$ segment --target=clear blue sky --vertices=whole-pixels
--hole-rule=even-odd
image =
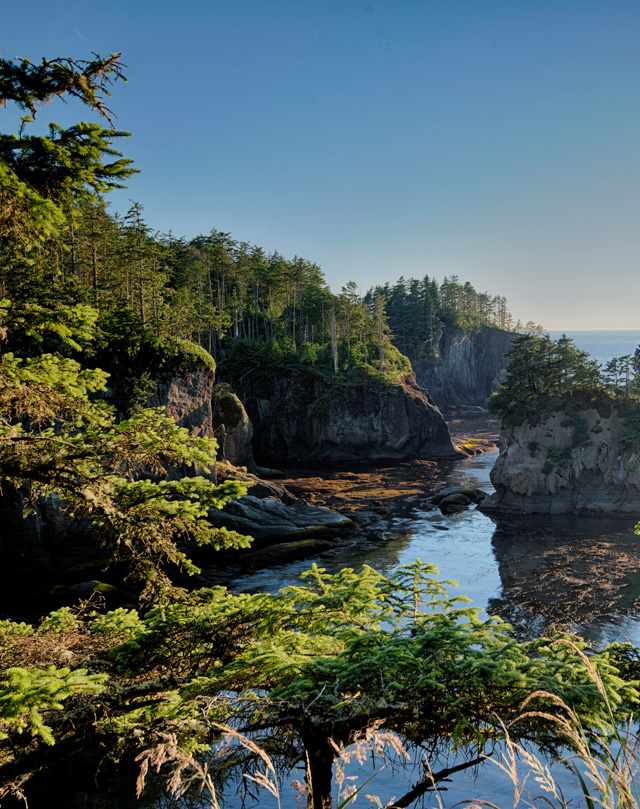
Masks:
[[[514,317],[539,322],[551,329],[640,328],[640,2],[633,0],[220,0],[2,0],[0,48],[3,57],[75,56],[121,52],[129,83],[116,85],[111,105],[120,127],[133,133],[122,149],[141,171],[126,191],[111,195],[115,209],[125,212],[131,198],[141,202],[151,227],[189,237],[215,228],[291,258],[296,254],[319,263],[334,291],[351,278],[362,287],[406,277],[457,275],[483,292],[506,295]],[[64,125],[79,119],[77,107],[55,105],[39,113]],[[10,129],[11,112],[0,112],[0,125]]]

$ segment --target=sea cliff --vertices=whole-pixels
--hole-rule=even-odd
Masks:
[[[440,331],[434,342],[434,352],[432,356],[410,357],[418,385],[428,389],[436,405],[441,409],[468,402],[484,402],[492,392],[496,390],[502,379],[508,360],[504,355],[510,350],[513,337],[512,333],[497,329],[487,329],[471,331],[457,329]]]
[[[295,376],[247,378],[237,389],[254,426],[254,452],[260,463],[295,464],[371,461],[394,461],[421,458],[451,458],[459,455],[452,443],[446,422],[427,391],[418,385],[412,373],[401,376],[396,384],[362,380],[328,381],[322,376],[309,373]]]
[[[619,441],[626,420],[613,408],[604,416],[596,408],[577,411],[556,411],[537,424],[525,423],[502,432],[499,456],[490,476],[497,492],[479,506],[484,512],[504,514],[538,513],[545,514],[611,514],[640,515],[640,459],[638,451]]]

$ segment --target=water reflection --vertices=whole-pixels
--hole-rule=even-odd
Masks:
[[[499,615],[511,623],[519,634],[531,636],[556,628],[572,630],[599,644],[624,639],[640,644],[640,630],[636,616],[640,599],[640,538],[633,533],[634,522],[629,520],[562,518],[553,518],[498,522],[491,542],[502,586],[500,596],[489,599],[488,610]]]
[[[627,639],[640,647],[640,538],[634,534],[634,520],[564,517],[531,517],[497,521],[475,510],[445,516],[427,506],[427,485],[424,501],[413,499],[410,506],[381,521],[381,541],[362,540],[314,560],[333,573],[346,566],[358,569],[364,562],[386,574],[417,559],[437,565],[441,578],[458,582],[458,592],[471,598],[474,605],[488,614],[498,615],[513,625],[518,637],[532,637],[560,628],[577,632],[597,644]],[[438,485],[465,485],[492,491],[489,474],[498,453],[489,453],[439,469]],[[247,574],[231,583],[232,589],[248,591],[264,590],[272,592],[287,584],[298,583],[300,574],[312,564],[309,559]]]

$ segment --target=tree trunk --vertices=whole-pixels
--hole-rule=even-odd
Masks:
[[[332,776],[334,752],[330,746],[326,733],[319,732],[317,728],[308,723],[304,731],[301,735],[304,746],[307,753],[307,768],[306,779],[308,791],[307,804],[307,809],[331,809],[332,805],[331,791],[332,787]]]
[[[331,316],[331,337],[332,351],[334,366],[334,372],[337,373],[338,371],[338,358],[337,343],[336,328],[335,307],[335,303],[332,307]]]

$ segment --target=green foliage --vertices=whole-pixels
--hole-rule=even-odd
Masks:
[[[376,286],[367,292],[364,299],[368,307],[372,311],[376,298],[384,300],[386,319],[396,347],[411,358],[434,357],[439,336],[443,329],[462,329],[477,330],[493,328],[512,329],[512,319],[507,309],[505,298],[499,296],[491,297],[486,293],[478,293],[469,282],[461,284],[457,276],[445,278],[441,284],[426,275],[422,280],[401,278],[393,285]]]
[[[539,447],[539,445],[537,441],[533,440],[533,441],[528,442],[528,447],[531,457],[534,457],[536,452]]]
[[[137,313],[127,309],[121,309],[113,312],[102,311],[98,319],[96,344],[86,349],[84,355],[94,365],[107,371],[115,383],[112,400],[120,412],[130,415],[140,411],[154,391],[159,375],[165,373],[187,373],[195,371],[215,371],[215,360],[205,349],[189,341],[178,338],[158,338],[149,333]]]
[[[176,543],[188,538],[218,548],[246,546],[249,540],[235,533],[212,528],[207,519],[208,508],[218,508],[247,489],[230,480],[218,488],[201,476],[168,481],[162,479],[170,467],[195,466],[207,471],[215,461],[216,444],[213,440],[194,438],[160,410],[144,410],[119,423],[104,402],[92,395],[105,389],[107,376],[102,370],[85,370],[73,359],[50,355],[22,358],[7,353],[0,362],[0,476],[19,485],[27,481],[39,493],[57,492],[69,503],[77,516],[87,516],[98,541],[112,549],[113,559],[126,561],[131,575],[145,583],[146,593],[158,595],[171,584],[163,568],[167,563],[181,566],[189,573],[198,570]],[[12,307],[4,307],[6,322],[11,325]],[[46,317],[37,330],[46,331],[49,322]]]
[[[547,475],[554,471],[555,467],[555,464],[549,460],[546,460],[541,468],[541,472],[543,475]]]
[[[589,432],[587,423],[583,416],[573,407],[569,407],[566,411],[566,417],[561,423],[563,427],[569,426],[573,428],[572,441],[572,446],[575,447],[583,446],[589,443]]]
[[[180,338],[173,339],[166,338],[153,344],[158,357],[158,368],[162,371],[182,371],[186,372],[204,370],[216,371],[216,364],[214,358],[202,347],[190,341]]]
[[[143,628],[143,624],[136,610],[132,609],[118,608],[117,609],[98,616],[91,622],[90,627],[91,632],[100,635],[108,636],[122,640],[126,639],[137,633]]]
[[[516,427],[526,421],[533,424],[543,421],[550,413],[560,410],[568,410],[568,422],[574,429],[574,443],[577,447],[587,442],[586,424],[577,411],[592,406],[600,406],[610,401],[598,365],[586,352],[578,350],[570,339],[565,336],[556,341],[551,340],[548,335],[521,334],[514,337],[505,381],[489,399],[487,405],[490,412],[500,416],[503,428]]]
[[[37,66],[25,58],[19,61],[0,59],[0,106],[11,102],[27,113],[22,119],[18,134],[0,133],[0,176],[3,192],[0,207],[0,244],[8,254],[28,260],[35,247],[46,238],[60,233],[74,199],[123,187],[122,183],[136,171],[130,167],[131,161],[123,158],[113,147],[113,141],[129,134],[84,121],[65,129],[50,122],[48,136],[25,135],[26,128],[33,123],[37,110],[53,100],[68,95],[78,98],[89,108],[111,121],[111,114],[103,100],[109,94],[108,87],[112,80],[124,79],[118,53],[104,59],[97,56],[91,61],[64,59],[42,60]]]
[[[11,641],[20,638],[27,637],[33,635],[34,631],[32,626],[23,622],[18,623],[8,620],[0,620],[0,644],[4,647],[8,646]]]
[[[312,783],[322,784],[339,749],[357,733],[382,722],[409,746],[462,750],[470,759],[503,736],[505,725],[519,715],[523,700],[535,693],[536,710],[544,714],[558,697],[570,705],[587,728],[597,729],[634,708],[638,698],[635,683],[620,676],[628,656],[613,649],[589,656],[589,665],[598,671],[602,687],[595,685],[583,663],[584,652],[550,639],[518,644],[498,619],[482,620],[465,598],[449,595],[448,584],[434,579],[435,567],[417,562],[386,577],[366,565],[360,573],[347,568],[332,576],[316,566],[303,575],[303,582],[274,594],[232,594],[222,587],[180,594],[176,600],[155,606],[142,617],[131,610],[116,610],[102,617],[81,617],[86,632],[108,644],[97,659],[89,650],[76,652],[78,670],[14,667],[3,675],[0,710],[6,737],[0,750],[9,760],[16,735],[30,728],[32,748],[84,734],[118,752],[160,742],[165,732],[173,733],[184,754],[200,754],[216,738],[220,722],[248,734],[283,767],[299,760],[308,761]],[[510,728],[516,738],[535,739],[552,749],[562,743],[539,716],[534,715]],[[232,752],[216,761],[211,774],[236,766],[246,772],[246,759]],[[69,704],[76,721],[65,721],[65,700],[81,690],[84,702]],[[70,628],[57,637],[60,645],[78,634]],[[85,660],[90,658],[99,671],[87,676]]]
[[[635,450],[640,449],[640,406],[636,404],[627,414],[625,422],[623,427],[618,434],[618,442],[625,450]]]
[[[46,635],[48,634],[57,635],[78,630],[82,624],[80,620],[72,611],[69,607],[62,607],[48,615],[41,623],[37,631],[37,635]]]
[[[43,713],[50,710],[61,711],[64,707],[64,701],[75,694],[82,693],[86,695],[96,694],[104,690],[107,674],[88,674],[84,668],[72,671],[68,668],[58,668],[51,666],[44,670],[15,667],[5,670],[0,678],[0,741],[10,738],[9,730],[14,730],[21,734],[27,731],[34,737],[40,737],[45,744],[53,745],[55,740],[52,730],[44,721]]]
[[[555,447],[549,447],[547,450],[547,455],[551,462],[561,468],[563,468],[567,466],[571,458],[572,450],[572,446],[566,446],[561,448]]]

